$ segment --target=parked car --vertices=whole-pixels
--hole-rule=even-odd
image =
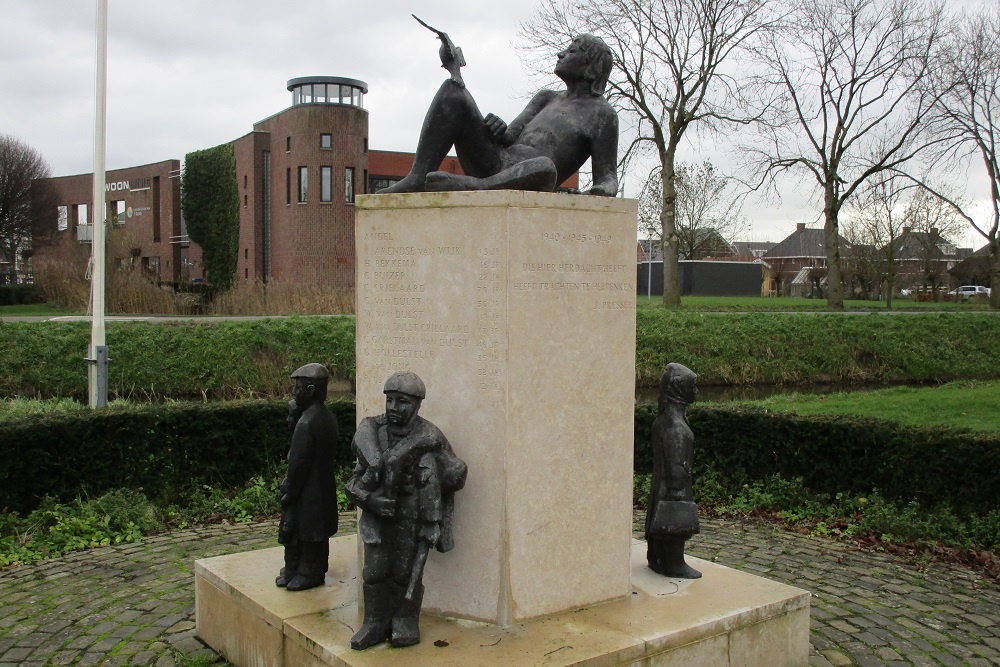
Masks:
[[[989,300],[991,289],[983,286],[968,285],[961,286],[947,293],[955,300],[960,301],[967,301],[972,299],[981,300]]]

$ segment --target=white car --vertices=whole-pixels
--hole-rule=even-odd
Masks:
[[[974,285],[961,286],[956,289],[948,293],[956,300],[966,301],[972,299],[980,299],[985,300],[990,297],[991,289],[986,287]]]

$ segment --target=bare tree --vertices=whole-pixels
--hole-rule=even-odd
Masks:
[[[746,147],[754,157],[764,181],[773,182],[778,175],[789,171],[815,182],[822,194],[830,308],[843,308],[844,296],[839,235],[839,217],[844,204],[874,175],[902,167],[927,145],[918,139],[921,118],[933,105],[935,96],[920,85],[927,75],[929,64],[941,37],[941,9],[924,6],[920,0],[805,0],[795,6],[788,32],[771,40],[762,53],[769,83],[785,93],[787,114],[765,125],[765,143]]]
[[[49,168],[40,153],[22,141],[10,135],[0,135],[0,253],[14,266],[20,253],[31,244],[33,227],[36,225],[35,212],[32,205],[32,182],[36,179],[49,177]]]
[[[906,208],[905,217],[913,251],[919,281],[931,290],[935,301],[939,299],[938,287],[948,283],[948,260],[954,258],[956,254],[954,245],[948,240],[963,230],[965,222],[951,205],[933,194],[926,187],[920,187],[915,190]],[[936,192],[948,192],[942,187],[937,187]],[[956,197],[948,196],[953,201],[958,201]]]
[[[635,135],[626,148],[624,162],[642,148],[651,146],[657,154],[662,185],[660,215],[664,261],[664,305],[680,305],[678,258],[679,241],[675,221],[676,184],[675,161],[680,141],[692,126],[732,121],[746,122],[740,82],[722,66],[750,46],[750,42],[774,26],[770,2],[759,0],[546,0],[534,18],[522,26],[521,34],[532,51],[560,49],[572,34],[591,31],[605,39],[611,48],[617,65],[609,83],[609,100],[633,120]]]
[[[938,97],[929,126],[934,137],[941,141],[941,148],[936,154],[935,164],[949,166],[962,173],[979,158],[989,180],[989,211],[984,221],[978,221],[972,216],[968,206],[936,188],[930,188],[934,194],[946,202],[988,242],[990,259],[991,309],[1000,309],[1000,239],[997,232],[1000,227],[1000,9],[994,4],[960,18],[934,71],[933,88]]]
[[[701,259],[707,256],[723,254],[730,250],[730,244],[745,227],[745,221],[741,214],[741,197],[734,192],[735,183],[717,172],[711,162],[707,160],[700,164],[680,164],[675,171],[675,229],[679,259]],[[656,167],[650,173],[639,199],[639,231],[648,238],[662,242],[662,192],[661,169]]]
[[[843,237],[852,245],[847,264],[855,278],[863,282],[870,281],[872,285],[865,285],[866,291],[873,292],[876,287],[885,297],[887,308],[891,309],[902,265],[900,240],[907,225],[907,214],[903,196],[912,186],[902,179],[891,174],[883,173],[871,179],[860,189],[847,205],[850,214],[845,221]]]

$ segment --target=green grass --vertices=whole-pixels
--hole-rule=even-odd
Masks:
[[[0,400],[0,420],[21,417],[31,415],[40,415],[78,411],[84,409],[84,404],[71,398],[46,399],[11,398]]]
[[[8,305],[0,306],[0,317],[42,316],[52,317],[69,315],[80,314],[71,310],[56,307],[44,304],[32,304]]]
[[[977,431],[1000,432],[1000,381],[957,381],[934,387],[896,387],[866,392],[845,392],[823,395],[791,393],[745,403],[777,411],[791,411],[801,415],[816,414],[846,414],[887,419],[914,426],[948,425]]]
[[[778,312],[827,311],[827,303],[826,299],[815,299],[799,297],[751,297],[747,296],[733,297],[686,296],[681,299],[681,310],[701,311]],[[968,312],[989,310],[987,303],[931,302],[920,302],[910,299],[899,298],[893,300],[892,311],[955,311]],[[886,311],[886,303],[881,301],[845,300],[845,310],[870,311]],[[658,296],[648,297],[640,295],[637,298],[637,307],[641,309],[651,309],[662,308],[662,299]]]

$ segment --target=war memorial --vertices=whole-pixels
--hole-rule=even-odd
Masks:
[[[282,546],[196,561],[197,636],[239,667],[346,665],[764,665],[776,667],[808,664],[809,593],[697,558],[684,558],[684,542],[698,537],[690,495],[691,432],[683,412],[696,393],[693,372],[670,367],[661,386],[661,418],[653,442],[664,452],[661,493],[646,528],[651,544],[631,538],[635,360],[635,201],[616,198],[617,119],[603,96],[611,55],[597,37],[580,36],[559,53],[555,70],[567,90],[539,92],[510,126],[492,115],[482,116],[459,73],[465,57],[442,32],[441,63],[450,72],[427,112],[410,175],[383,193],[359,197],[357,204],[357,467],[346,492],[362,509],[358,534],[332,537],[324,583],[295,591],[275,584],[275,574],[290,562]],[[589,160],[594,184],[587,193],[560,191],[557,186]],[[464,176],[434,171],[453,147],[463,165]]]

